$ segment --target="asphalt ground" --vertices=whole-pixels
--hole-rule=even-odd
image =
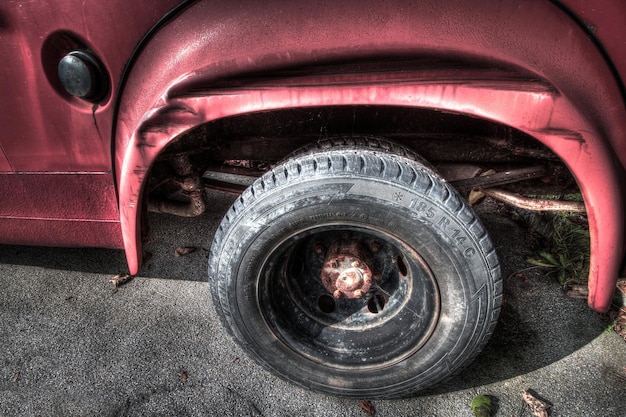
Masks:
[[[367,416],[357,400],[341,399],[304,390],[274,377],[251,360],[225,332],[215,315],[206,278],[208,251],[213,232],[232,199],[212,197],[212,211],[198,219],[183,219],[165,215],[151,215],[152,240],[148,248],[154,257],[135,279],[116,289],[109,281],[126,268],[122,251],[0,246],[0,416],[187,416]],[[524,224],[506,215],[488,210],[482,215],[499,251],[505,279],[505,297],[500,322],[486,350],[459,377],[427,393],[409,399],[372,401],[377,416],[471,416],[470,402],[478,393],[491,396],[495,416],[533,416],[522,400],[521,391],[529,388],[552,405],[550,416],[626,417],[626,343],[615,333],[607,330],[609,319],[590,310],[584,301],[566,297],[556,281],[524,262],[533,240]],[[198,250],[181,257],[173,256],[178,247],[194,247]]]

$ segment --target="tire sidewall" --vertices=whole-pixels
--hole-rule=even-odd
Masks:
[[[237,339],[267,368],[302,386],[340,395],[377,395],[384,391],[386,396],[395,396],[431,385],[458,369],[469,360],[485,338],[493,308],[493,279],[498,266],[488,259],[482,239],[485,230],[463,201],[444,183],[435,179],[435,187],[426,190],[392,179],[342,172],[320,178],[304,175],[299,177],[275,181],[278,185],[273,190],[245,196],[255,201],[236,213],[222,239],[221,250],[212,257],[213,273],[218,286],[217,297],[223,318]],[[361,370],[355,369],[330,368],[302,357],[273,335],[257,302],[259,287],[259,274],[267,257],[286,238],[321,223],[347,224],[384,230],[416,250],[431,268],[437,280],[441,309],[436,327],[424,345],[414,355],[388,367]]]

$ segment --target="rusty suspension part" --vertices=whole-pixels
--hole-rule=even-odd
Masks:
[[[492,187],[518,182],[530,179],[539,178],[546,175],[546,170],[540,166],[531,167],[494,173],[489,175],[480,176],[452,181],[450,183],[462,192],[468,192],[472,190],[479,190],[485,195],[516,207],[532,211],[557,212],[573,212],[582,213],[586,211],[584,203],[580,202],[529,198],[515,193]]]
[[[234,195],[239,195],[258,178],[264,173],[258,170],[229,166],[220,166],[218,167],[211,167],[204,173],[202,178],[204,187],[208,189],[214,190]]]
[[[321,281],[329,292],[337,299],[343,297],[354,299],[363,297],[371,287],[372,279],[376,279],[372,270],[372,258],[370,252],[361,244],[356,241],[349,240],[349,234],[346,232],[343,238],[332,243],[326,252],[324,263],[320,276]],[[323,253],[324,249],[319,244],[316,248],[316,253]]]
[[[204,192],[204,185],[200,173],[196,170],[186,154],[182,154],[169,161],[171,166],[179,177],[175,182],[180,188],[182,192],[182,196],[186,198],[188,202],[165,199],[155,200],[151,198],[148,202],[148,211],[152,212],[165,213],[183,217],[195,217],[205,212],[207,208],[206,198]]]
[[[540,166],[533,166],[535,167],[522,168],[513,170],[509,170],[487,175],[464,179],[452,181],[449,182],[462,193],[477,189],[484,189],[522,181],[542,177],[546,175],[546,171],[544,167]]]
[[[183,195],[189,199],[189,202],[184,202],[166,199],[160,200],[156,200],[150,199],[148,203],[148,211],[153,212],[170,214],[183,217],[195,217],[205,212],[207,207],[206,198],[204,194],[202,182],[191,177],[180,182]]]
[[[558,200],[536,199],[525,197],[515,193],[499,189],[482,189],[481,192],[490,197],[495,199],[520,208],[532,211],[557,212],[573,212],[582,213],[586,211],[584,203],[580,202]]]
[[[203,192],[205,188],[239,196],[256,178],[261,176],[263,172],[250,169],[231,167],[213,167],[201,175],[192,171],[191,164],[186,156],[182,155],[173,160],[171,164],[179,175],[185,176],[182,180],[175,181],[180,185],[184,195],[190,200],[188,203],[171,200],[149,201],[148,210],[154,212],[166,213],[186,217],[192,217],[202,214],[206,209],[206,199]],[[516,207],[532,211],[571,212],[585,212],[584,203],[568,201],[528,198],[515,193],[490,187],[494,187],[546,176],[546,168],[539,166],[531,167],[505,171],[483,176],[451,180],[450,184],[463,193],[473,190],[479,190],[486,195],[498,200]]]

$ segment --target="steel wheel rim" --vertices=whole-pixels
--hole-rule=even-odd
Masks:
[[[440,313],[440,297],[435,276],[425,260],[398,237],[371,225],[343,224],[325,224],[296,232],[280,240],[265,257],[258,276],[256,294],[258,307],[268,329],[287,349],[313,362],[337,368],[362,369],[391,366],[416,353],[427,341],[435,329]],[[372,241],[379,245],[371,261],[380,278],[373,281],[370,290],[360,299],[334,298],[318,277],[324,262],[319,253],[319,245],[326,247],[347,233],[353,239],[371,248]]]

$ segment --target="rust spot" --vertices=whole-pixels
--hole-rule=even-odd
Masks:
[[[327,290],[336,298],[346,297],[347,298],[361,298],[370,290],[373,275],[371,267],[372,262],[371,255],[363,245],[356,241],[349,240],[349,232],[343,232],[342,238],[332,243],[328,249],[320,277]]]

